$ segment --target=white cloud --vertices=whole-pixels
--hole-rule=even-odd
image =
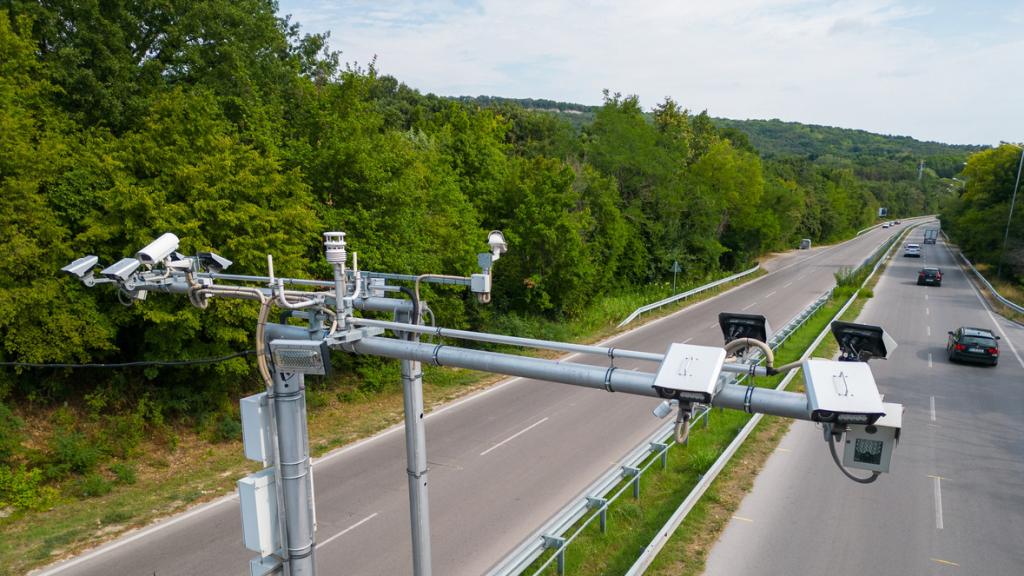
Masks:
[[[332,46],[343,51],[344,60],[365,63],[377,54],[379,69],[418,89],[448,95],[475,94],[545,98],[599,104],[602,88],[638,95],[648,107],[669,95],[687,107],[733,118],[773,118],[843,126],[943,141],[985,143],[1022,138],[1007,130],[1024,128],[1024,113],[1010,95],[1023,93],[1021,75],[1010,73],[1020,60],[1022,43],[967,29],[963,35],[934,34],[921,24],[935,9],[906,1],[735,0],[658,2],[521,0],[517,1],[365,2],[302,4],[295,0],[282,2],[282,13],[292,13],[308,31],[332,30]]]

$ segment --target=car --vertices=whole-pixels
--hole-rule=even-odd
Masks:
[[[901,221],[900,220],[896,220],[894,224],[896,225],[900,225],[901,223]]]
[[[940,268],[932,267],[925,267],[920,270],[918,274],[917,281],[917,285],[928,285],[941,286],[943,274]]]
[[[947,354],[950,361],[965,361],[989,364],[993,366],[998,365],[999,353],[999,337],[994,335],[991,330],[979,328],[961,327],[956,330],[948,332]]]
[[[919,244],[914,243],[910,243],[905,246],[903,257],[912,257],[921,258],[921,248]]]
[[[810,249],[812,243],[811,239],[806,238],[801,240],[799,247],[799,249],[803,250],[804,249]]]
[[[886,222],[882,224],[882,228],[888,228],[892,225],[888,222]]]

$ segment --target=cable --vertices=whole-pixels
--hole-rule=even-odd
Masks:
[[[678,414],[675,425],[674,434],[675,440],[677,444],[681,445],[685,444],[688,438],[689,430],[689,421],[691,414],[691,406],[687,404],[684,409],[684,403],[679,403]]]
[[[842,464],[838,458],[835,446],[834,437],[830,428],[828,438],[829,449],[833,460],[843,474],[853,481],[863,484],[868,484],[874,482],[879,477],[880,473],[874,470],[869,478],[860,478],[851,474]]]
[[[252,355],[257,353],[257,349],[251,349],[223,356],[190,360],[169,360],[141,361],[118,363],[96,363],[86,364],[64,363],[41,363],[19,362],[0,362],[0,366],[42,368],[104,368],[108,369],[115,368],[161,366],[171,367],[208,364],[221,362],[238,357]]]

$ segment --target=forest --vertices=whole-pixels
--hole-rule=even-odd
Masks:
[[[43,506],[18,487],[43,485],[85,496],[101,462],[127,458],[154,427],[213,423],[226,439],[237,435],[236,400],[259,387],[251,355],[185,369],[103,370],[27,367],[24,363],[84,364],[148,360],[193,360],[227,355],[252,348],[255,310],[245,302],[221,302],[202,312],[177,298],[151,297],[143,306],[123,307],[112,290],[88,289],[57,271],[87,252],[108,264],[134,252],[164,231],[178,234],[185,254],[210,249],[234,261],[232,272],[262,275],[269,252],[279,275],[329,277],[319,238],[325,230],[343,230],[364,268],[402,273],[470,274],[488,230],[503,229],[511,248],[496,267],[493,303],[485,307],[457,292],[438,289],[429,295],[441,325],[525,334],[533,323],[575,319],[607,297],[670,280],[672,262],[680,262],[683,281],[697,282],[747,267],[766,252],[794,248],[801,237],[827,243],[844,239],[875,223],[880,205],[894,217],[934,212],[952,192],[947,181],[972,150],[898,142],[878,149],[807,143],[768,150],[758,125],[723,123],[668,98],[646,111],[637,96],[606,91],[588,123],[574,125],[538,106],[581,115],[581,108],[538,99],[529,106],[501,99],[460,99],[421,93],[369,64],[345,64],[324,35],[305,34],[269,0],[169,0],[122,3],[4,0],[0,4],[0,368],[0,508]],[[367,394],[382,387],[373,359],[339,358],[337,372],[359,375]],[[960,198],[958,222],[970,227],[968,213],[1004,200],[979,193]],[[48,435],[28,436],[25,420],[46,419]],[[917,173],[922,154],[941,159]]]

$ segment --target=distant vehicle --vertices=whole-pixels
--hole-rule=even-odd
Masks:
[[[938,235],[939,229],[926,229],[924,234],[924,244],[936,244],[936,240]]]
[[[921,248],[919,244],[914,243],[910,243],[905,246],[904,253],[904,257],[912,257],[921,258]]]
[[[892,225],[888,222],[886,222],[882,224],[882,228],[888,228]]]
[[[900,220],[896,220],[895,223],[895,225],[900,225],[901,223],[901,221]]]
[[[970,327],[961,327],[956,330],[948,332],[947,354],[950,361],[967,361],[991,364],[993,366],[997,365],[999,356],[998,336],[994,335],[990,330]]]
[[[801,240],[799,247],[802,250],[811,248],[811,239],[806,238]]]
[[[917,285],[928,285],[941,286],[943,275],[941,269],[933,267],[926,267],[919,271],[917,281]]]

